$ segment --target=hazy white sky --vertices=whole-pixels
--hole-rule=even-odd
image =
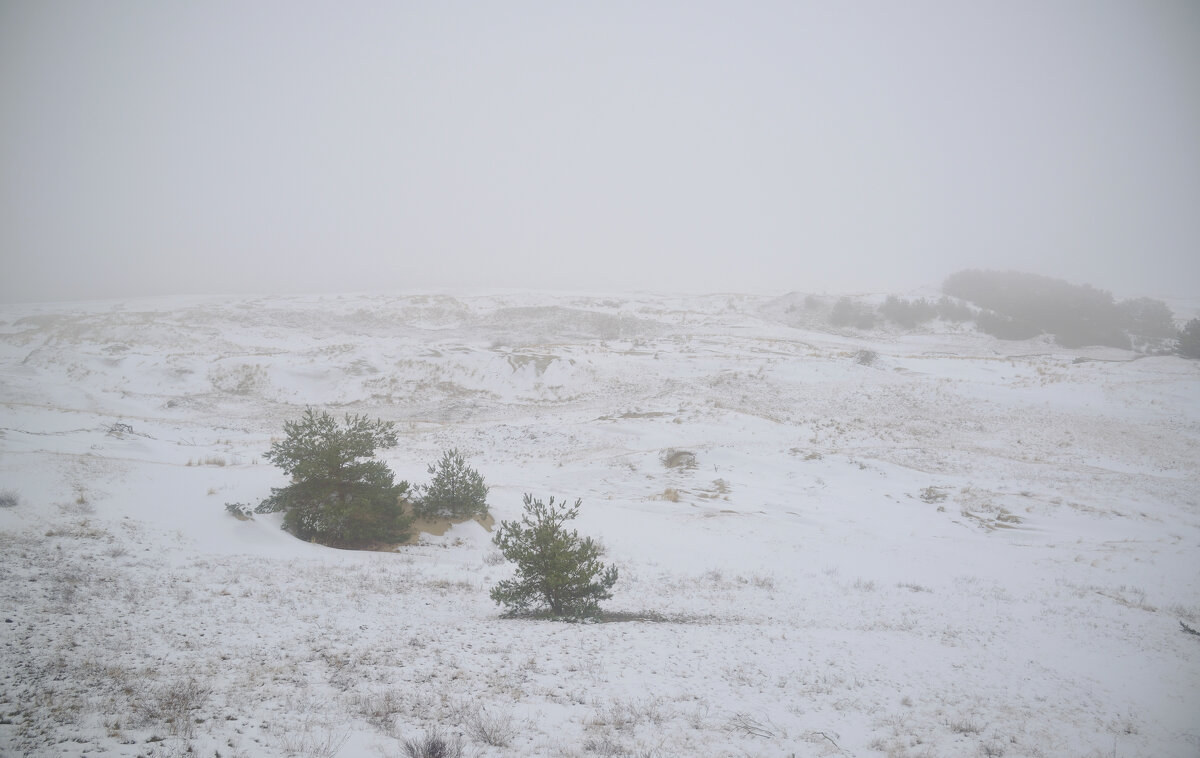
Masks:
[[[0,2],[0,302],[169,294],[516,287],[594,290],[905,291],[966,267],[1013,268],[1086,282],[1122,295],[1200,295],[1200,4],[1190,0],[942,2],[293,2]]]

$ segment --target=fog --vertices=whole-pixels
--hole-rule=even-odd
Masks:
[[[1017,269],[1096,285],[1122,295],[1195,296],[1200,283],[1200,5],[1192,2],[566,3],[6,2],[0,8],[0,302],[110,298],[183,293],[267,293],[511,288],[604,291],[909,291],[968,267]]]

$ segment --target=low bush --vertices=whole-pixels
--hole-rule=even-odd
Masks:
[[[572,619],[596,618],[600,613],[599,602],[611,597],[611,589],[618,577],[617,568],[600,563],[601,548],[593,539],[580,537],[575,530],[567,531],[563,523],[578,516],[581,500],[569,507],[556,507],[554,497],[546,504],[527,493],[524,498],[524,513],[520,521],[503,521],[493,539],[505,558],[517,564],[516,577],[501,582],[491,589],[490,596],[496,603],[506,606],[510,615],[523,613],[545,607],[553,618]]]
[[[409,758],[460,758],[465,754],[461,736],[446,737],[436,728],[420,738],[405,741],[404,746],[405,755]]]
[[[172,734],[189,738],[194,735],[194,713],[206,704],[212,692],[210,683],[189,677],[162,684],[148,691],[136,693],[132,699],[131,715],[135,723],[147,726],[157,724],[167,726]]]
[[[240,520],[249,520],[253,519],[253,508],[247,504],[234,502],[232,503],[227,502],[225,505],[226,512]]]
[[[471,737],[475,740],[496,747],[507,747],[516,736],[517,732],[511,713],[500,711],[489,711],[480,705],[464,714],[464,723]]]
[[[428,466],[428,471],[433,477],[431,483],[421,488],[421,495],[415,505],[417,515],[428,517],[466,518],[486,515],[488,511],[486,500],[488,489],[481,475],[467,464],[463,455],[456,448],[445,452],[438,464]]]
[[[697,464],[696,454],[690,451],[671,448],[666,450],[661,454],[660,459],[665,468],[695,468]]]

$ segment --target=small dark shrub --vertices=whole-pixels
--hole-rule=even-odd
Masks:
[[[16,492],[9,490],[0,491],[0,507],[9,508],[17,506],[19,502],[19,497]]]
[[[486,500],[488,489],[481,475],[474,469],[468,466],[465,459],[456,448],[445,452],[438,464],[428,466],[428,472],[434,477],[430,484],[422,487],[422,494],[416,505],[418,515],[462,518],[486,515],[488,511]]]
[[[439,730],[435,729],[426,733],[422,738],[405,741],[404,746],[405,753],[408,758],[460,758],[465,754],[461,736],[457,734],[450,738],[444,737]]]
[[[225,503],[225,510],[231,515],[240,520],[249,520],[253,519],[253,509],[250,505],[242,503]]]
[[[933,486],[929,486],[921,490],[920,497],[925,503],[937,503],[945,501],[948,495],[939,488]]]
[[[665,450],[661,457],[661,461],[664,466],[668,468],[694,468],[697,464],[696,456],[692,451],[672,449]]]
[[[110,425],[107,431],[108,435],[120,438],[133,433],[133,429],[131,425],[119,422]]]
[[[569,507],[556,507],[554,497],[546,504],[527,493],[524,497],[524,512],[520,521],[503,521],[493,539],[505,558],[517,564],[515,577],[501,582],[491,589],[490,596],[496,603],[506,606],[510,614],[519,614],[540,608],[547,608],[552,617],[570,619],[595,618],[600,614],[599,602],[611,597],[611,589],[617,580],[617,568],[600,563],[601,547],[590,538],[581,538],[575,530],[567,531],[563,523],[578,516],[581,500]]]
[[[517,730],[513,723],[511,714],[504,712],[489,711],[479,705],[464,715],[464,722],[469,734],[473,739],[495,747],[507,747],[516,736]]]
[[[212,688],[209,683],[190,677],[162,684],[150,690],[136,693],[132,701],[130,714],[136,724],[145,725],[161,724],[167,726],[172,734],[189,738],[194,735],[194,714],[206,704],[212,692]]]

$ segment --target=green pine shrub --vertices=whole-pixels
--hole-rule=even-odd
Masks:
[[[346,415],[341,424],[330,414],[307,408],[300,420],[284,422],[285,439],[274,442],[265,457],[291,477],[291,484],[282,488],[273,488],[271,495],[254,510],[260,513],[284,511],[283,527],[299,538],[337,547],[362,547],[374,544],[404,542],[411,519],[405,515],[401,503],[408,491],[408,482],[395,482],[392,471],[383,462],[373,459],[377,448],[395,446],[397,438],[393,423],[358,415]]]
[[[617,568],[600,563],[602,548],[591,538],[581,538],[575,530],[567,531],[563,524],[578,516],[581,500],[576,500],[573,506],[556,507],[554,497],[547,504],[527,493],[524,497],[524,512],[520,521],[503,521],[493,539],[505,558],[516,564],[516,575],[492,588],[490,595],[495,602],[506,607],[508,615],[519,615],[538,611],[547,612],[551,617],[565,619],[595,618],[600,615],[599,602],[611,598],[611,589],[618,579]]]
[[[487,515],[488,510],[486,500],[488,489],[481,475],[467,464],[465,459],[456,448],[445,452],[438,464],[428,466],[428,471],[433,477],[431,483],[422,487],[422,494],[415,506],[418,515],[429,517],[464,518]]]

